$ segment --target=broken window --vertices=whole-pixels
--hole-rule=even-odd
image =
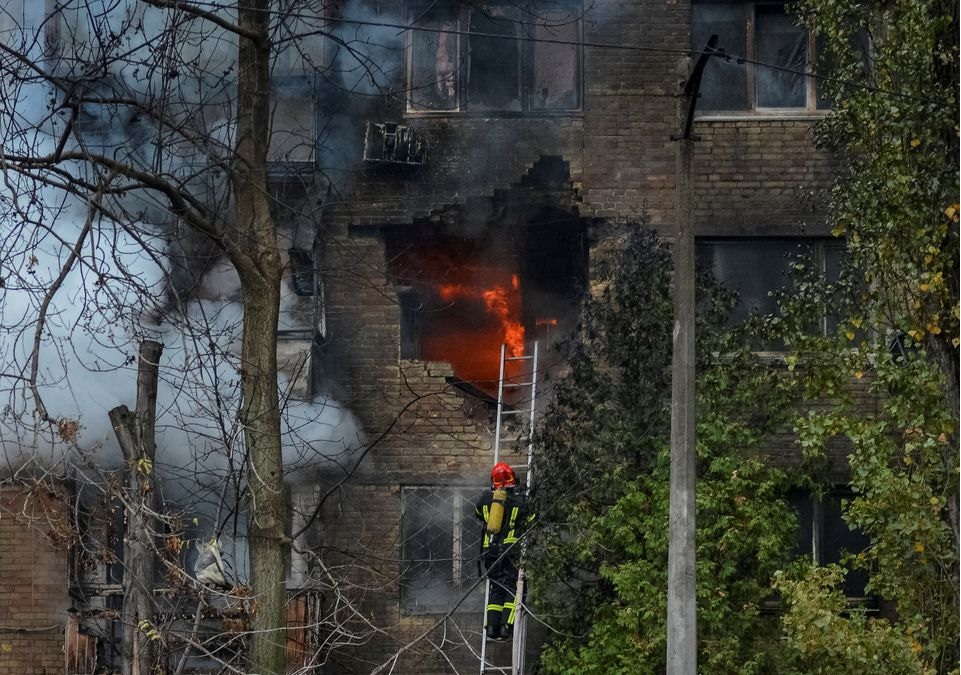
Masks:
[[[825,107],[822,98],[820,106],[815,78],[806,76],[814,62],[816,44],[812,35],[797,24],[797,19],[786,12],[782,4],[693,2],[692,7],[692,49],[702,50],[711,34],[718,34],[718,45],[730,58],[710,58],[702,78],[698,108],[701,112],[744,111],[763,109],[795,109],[812,110]]]
[[[521,13],[516,6],[503,3],[487,3],[460,6],[450,1],[411,6],[412,29],[409,45],[410,111],[552,111],[575,110],[580,107],[580,14],[572,7],[559,9],[556,2],[546,9],[534,5],[531,12]]]
[[[411,613],[447,612],[459,603],[459,609],[474,610],[481,608],[484,586],[475,583],[479,577],[476,563],[480,550],[481,523],[474,515],[474,502],[483,492],[483,488],[409,486],[402,488],[402,575],[401,602],[405,611]],[[460,601],[468,591],[470,596],[464,603]]]
[[[519,42],[517,38],[518,17],[516,11],[508,11],[502,7],[486,7],[471,10],[469,14],[467,100],[468,107],[481,110],[520,110],[520,73]]]
[[[315,294],[315,270],[312,256],[310,252],[304,249],[296,248],[291,248],[288,252],[291,270],[291,280],[294,291],[297,295],[304,296],[311,296]]]

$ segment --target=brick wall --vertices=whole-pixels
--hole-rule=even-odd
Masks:
[[[19,488],[0,487],[0,675],[54,675],[64,673],[65,663],[63,650],[69,600],[67,592],[68,579],[66,543],[67,532],[64,506],[56,497],[49,495],[40,488],[33,495]]]
[[[813,235],[826,236],[826,193],[837,165],[835,159],[815,150],[811,130],[812,120],[746,119],[723,121],[707,120],[696,123],[696,132],[702,139],[695,145],[695,220],[698,234],[719,236],[770,235],[797,236]]]
[[[510,207],[544,198],[525,181],[542,157],[560,157],[569,169],[567,198],[554,195],[549,203],[582,219],[592,263],[603,258],[627,222],[646,222],[668,236],[674,229],[676,98],[681,53],[585,47],[583,58],[584,109],[572,114],[532,115],[509,113],[406,114],[400,102],[385,102],[367,118],[405,123],[427,140],[429,163],[419,168],[361,167],[357,148],[357,172],[322,213],[328,235],[325,268],[328,334],[323,359],[323,385],[358,417],[370,440],[377,439],[357,476],[326,504],[322,521],[311,537],[326,560],[336,561],[336,572],[353,581],[364,611],[389,632],[374,636],[335,658],[343,672],[367,672],[439,619],[438,614],[405,614],[400,607],[400,557],[402,492],[405,486],[463,486],[484,484],[492,461],[492,439],[486,406],[450,386],[451,367],[442,363],[402,360],[398,290],[388,278],[385,239],[403,225],[426,224],[449,236],[471,225],[471,214],[482,211],[484,200]],[[810,133],[811,119],[747,119],[698,121],[695,168],[697,234],[724,235],[785,235],[824,234],[821,194],[829,186],[833,161],[815,151]],[[689,4],[683,0],[608,1],[594,4],[583,30],[584,41],[677,50],[689,44]],[[443,673],[455,670],[438,659],[428,642],[407,651],[393,672]],[[447,650],[461,673],[476,670],[476,658],[465,650]],[[457,620],[477,646],[482,617],[475,614]],[[793,446],[786,440],[771,447],[773,457]],[[523,457],[507,454],[507,462],[523,464]]]

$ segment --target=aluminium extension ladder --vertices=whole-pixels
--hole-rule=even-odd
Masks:
[[[526,414],[526,441],[527,445],[526,462],[527,476],[525,490],[529,496],[532,480],[531,455],[533,440],[538,368],[538,342],[534,341],[532,355],[511,357],[506,355],[506,344],[501,344],[500,367],[495,425],[494,454],[494,463],[499,462],[503,425],[506,417]],[[491,673],[523,675],[526,641],[527,615],[523,600],[525,588],[525,573],[522,565],[518,572],[518,579],[515,597],[515,620],[511,650],[511,664],[501,666],[490,663],[487,654],[486,621],[490,590],[490,579],[485,582],[484,619],[481,635],[480,662],[480,675]],[[530,403],[526,411],[522,407],[506,410],[504,404],[505,389],[519,391],[529,395],[520,401]],[[506,365],[512,362],[528,362],[530,369],[525,369],[517,382],[506,377]]]

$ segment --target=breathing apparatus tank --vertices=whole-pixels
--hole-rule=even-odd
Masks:
[[[486,531],[490,535],[499,533],[502,525],[507,497],[507,489],[499,488],[493,491]]]

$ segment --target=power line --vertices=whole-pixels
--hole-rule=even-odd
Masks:
[[[700,55],[702,50],[655,47],[634,44],[630,45],[614,43],[538,37],[526,35],[509,35],[445,28],[436,28],[380,21],[373,21],[320,15],[315,18],[333,23],[344,23],[374,27],[398,29],[399,34],[410,31],[499,39],[613,50],[693,56]],[[778,65],[731,54],[722,48],[713,50],[714,56],[738,63],[748,63],[756,66],[839,84],[856,89],[953,108],[954,104],[944,100],[918,96],[824,75],[815,72]]]

